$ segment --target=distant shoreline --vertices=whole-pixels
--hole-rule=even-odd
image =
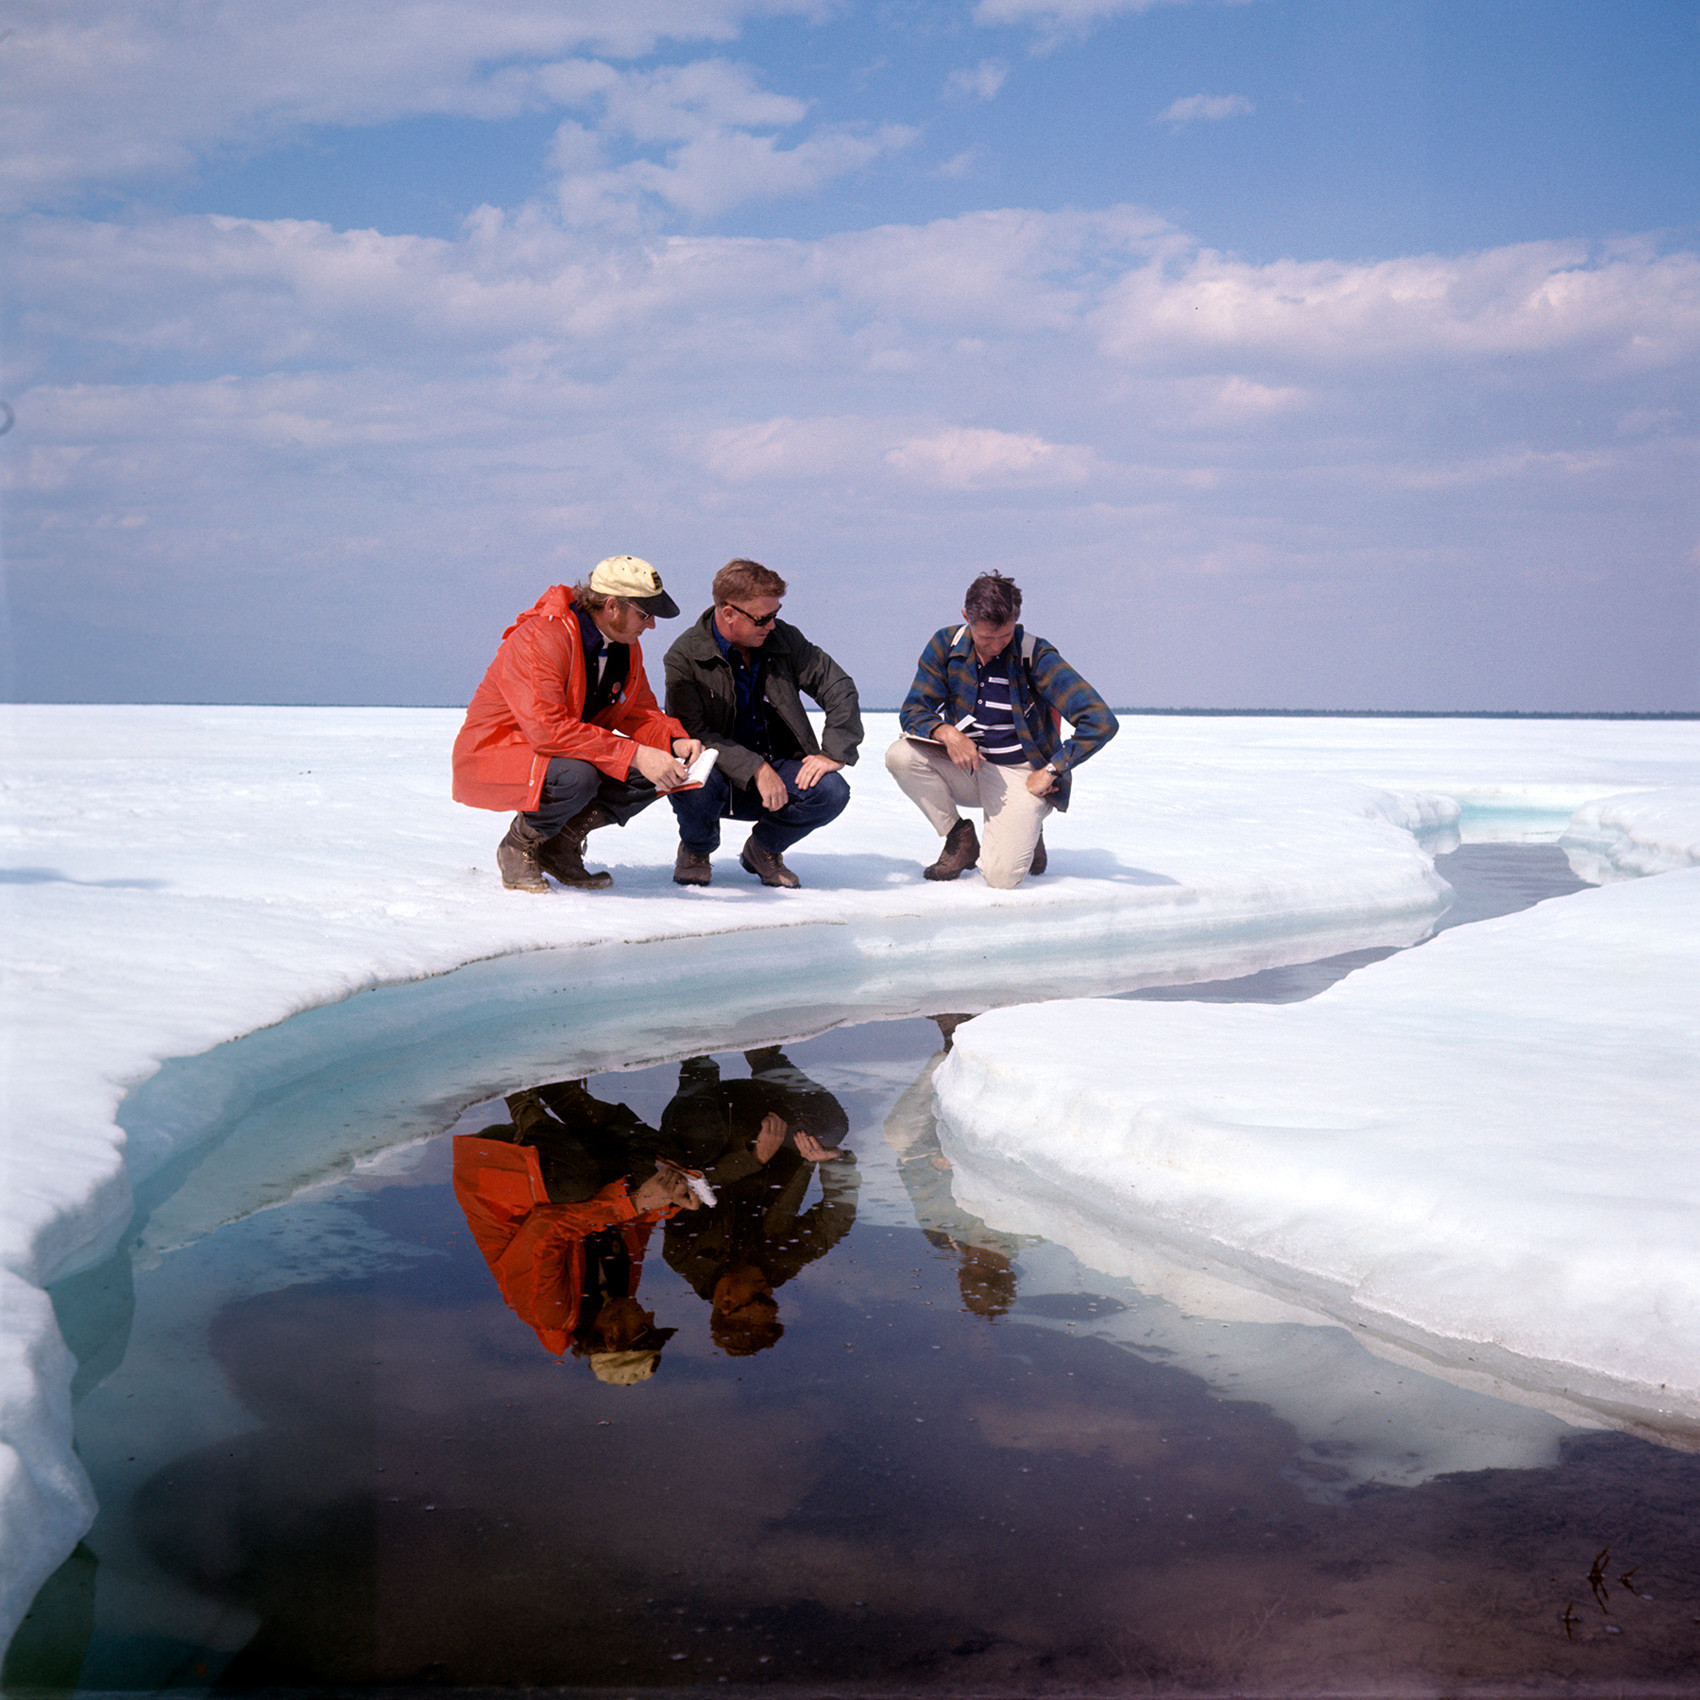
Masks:
[[[1156,717],[1440,720],[1622,721],[1677,722],[1700,721],[1700,711],[1609,711],[1344,709],[1270,708],[1176,708],[1112,705],[1118,715]],[[43,707],[178,708],[403,709],[464,710],[465,703],[357,703],[353,702],[255,703],[159,701],[69,702],[6,701],[4,707]],[[863,705],[863,713],[896,714],[901,706]]]

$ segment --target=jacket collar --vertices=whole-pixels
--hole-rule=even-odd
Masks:
[[[961,622],[953,630],[957,634],[953,639],[951,650],[952,657],[965,657],[971,662],[977,662],[978,658],[973,647],[973,638],[966,622]],[[1020,655],[1024,636],[1024,627],[1018,622],[1015,627],[1009,644],[1002,653]]]

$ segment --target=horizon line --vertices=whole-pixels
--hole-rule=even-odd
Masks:
[[[1394,709],[1356,708],[1279,708],[1169,707],[1110,705],[1113,713],[1135,717],[1473,719],[1700,721],[1700,710]],[[1,698],[2,707],[109,707],[113,708],[184,707],[219,709],[250,708],[466,710],[466,703],[397,703],[345,701],[287,702],[237,702],[218,700],[195,701],[172,699],[85,701],[53,701]],[[867,706],[861,711],[870,714],[899,714],[901,706]]]

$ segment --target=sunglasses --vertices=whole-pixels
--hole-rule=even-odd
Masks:
[[[776,622],[779,615],[779,609],[761,617],[755,616],[737,604],[728,602],[726,606],[731,607],[753,625],[759,628],[770,626]]]

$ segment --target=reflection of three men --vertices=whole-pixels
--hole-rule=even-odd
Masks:
[[[503,1298],[550,1352],[583,1357],[600,1380],[626,1385],[652,1375],[672,1329],[661,1329],[637,1297],[646,1250],[656,1224],[665,1223],[665,1259],[710,1305],[710,1338],[729,1355],[747,1355],[773,1345],[783,1333],[775,1291],[844,1238],[854,1221],[859,1175],[853,1155],[841,1148],[849,1121],[836,1098],[797,1069],[776,1046],[748,1052],[749,1079],[725,1079],[711,1057],[688,1058],[680,1067],[678,1090],[656,1129],[647,1126],[624,1105],[596,1099],[579,1079],[512,1093],[506,1101],[509,1120],[454,1139],[454,1191]],[[803,1204],[818,1171],[821,1195],[810,1209]]]
[[[665,707],[648,683],[640,644],[644,632],[680,611],[651,564],[629,555],[605,558],[579,586],[553,586],[509,627],[470,705],[454,749],[454,796],[472,806],[516,812],[498,848],[498,867],[508,888],[546,893],[548,879],[582,890],[606,887],[612,876],[584,867],[585,840],[598,827],[625,823],[661,795],[668,795],[680,832],[673,879],[681,886],[708,886],[722,819],[751,823],[739,863],[768,887],[797,887],[784,852],[843,812],[851,794],[841,770],[855,763],[863,732],[855,683],[828,653],[779,617],[786,581],[757,562],[734,559],[713,580],[711,605],[665,654]],[[942,628],[928,641],[900,713],[902,734],[887,753],[887,768],[945,842],[925,877],[948,881],[977,865],[988,884],[1007,889],[1044,870],[1043,822],[1068,804],[1072,769],[1115,735],[1116,716],[1052,645],[1020,626],[1021,593],[1012,580],[991,572],[970,584],[958,626]],[[715,759],[698,783],[687,773],[707,749]],[[802,698],[817,703],[824,723],[817,737]],[[962,814],[979,810],[982,830]]]

